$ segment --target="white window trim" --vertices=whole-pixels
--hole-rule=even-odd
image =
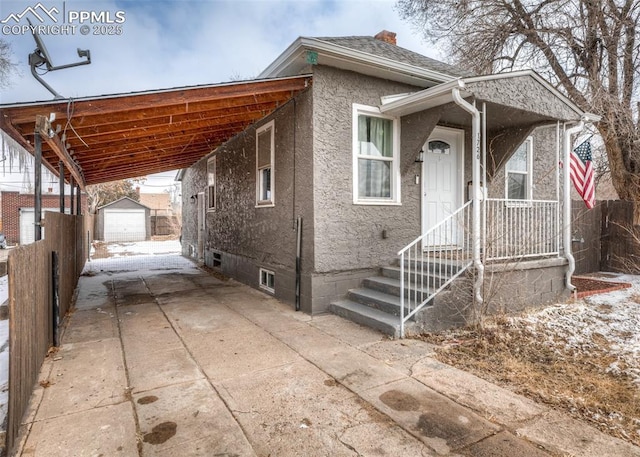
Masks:
[[[517,206],[523,204],[519,202],[531,201],[533,198],[533,156],[534,152],[533,145],[533,137],[529,136],[523,143],[518,146],[518,148],[524,144],[528,143],[527,148],[528,153],[527,156],[527,176],[525,193],[526,193],[525,199],[509,199],[508,191],[509,173],[524,174],[523,172],[513,171],[508,170],[508,160],[505,166],[505,198],[509,205]]]
[[[353,204],[358,205],[401,206],[401,188],[400,163],[400,123],[398,118],[384,114],[376,107],[358,104],[353,104],[352,125],[352,158]],[[369,156],[358,156],[358,115],[360,114],[387,119],[393,120],[393,155],[391,159],[392,164],[391,177],[392,181],[391,186],[391,198],[360,198],[359,193],[358,158],[361,157],[367,158]],[[378,156],[373,159],[380,159]]]
[[[275,120],[270,121],[256,130],[256,144],[255,148],[256,162],[256,208],[275,207],[275,126]],[[270,162],[271,176],[271,196],[270,200],[261,200],[261,183],[260,168],[258,168],[259,160],[258,138],[261,133],[268,130],[271,130],[270,144],[271,154]]]
[[[275,274],[273,271],[262,268],[260,268],[259,271],[259,286],[260,288],[273,294],[275,293]],[[262,282],[262,276],[264,272],[268,275],[272,275],[274,279],[274,287],[272,288]]]
[[[216,210],[217,206],[217,156],[212,156],[207,161],[207,188],[206,195],[207,201],[206,212],[213,212]],[[213,163],[214,174],[213,185],[209,184],[209,169],[210,163]],[[210,188],[213,187],[213,202],[211,202],[210,195],[211,195]]]

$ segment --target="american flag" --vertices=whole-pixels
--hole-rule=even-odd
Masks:
[[[570,159],[570,177],[578,193],[584,201],[588,209],[594,208],[595,202],[594,173],[592,162],[592,155],[591,151],[590,138],[589,138],[573,149]]]

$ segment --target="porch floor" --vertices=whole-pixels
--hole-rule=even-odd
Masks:
[[[430,345],[416,340],[393,340],[331,314],[313,317],[292,311],[290,307],[262,293],[234,281],[217,278],[187,263],[184,268],[100,273],[80,280],[77,304],[65,332],[60,350],[46,359],[22,428],[17,456],[150,456],[207,455],[265,456],[441,455],[492,456],[569,454],[582,455],[640,455],[620,441],[604,435],[585,424],[559,414],[515,394],[434,360]]]

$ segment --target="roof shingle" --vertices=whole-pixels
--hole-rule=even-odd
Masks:
[[[315,39],[374,55],[385,58],[435,71],[456,77],[473,76],[471,72],[422,55],[404,48],[383,41],[370,36],[348,36],[346,37],[315,37]]]

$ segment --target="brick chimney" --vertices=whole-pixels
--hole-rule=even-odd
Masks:
[[[392,45],[396,45],[396,33],[385,30],[382,30],[382,31],[375,35],[374,38],[381,41],[392,44]]]

